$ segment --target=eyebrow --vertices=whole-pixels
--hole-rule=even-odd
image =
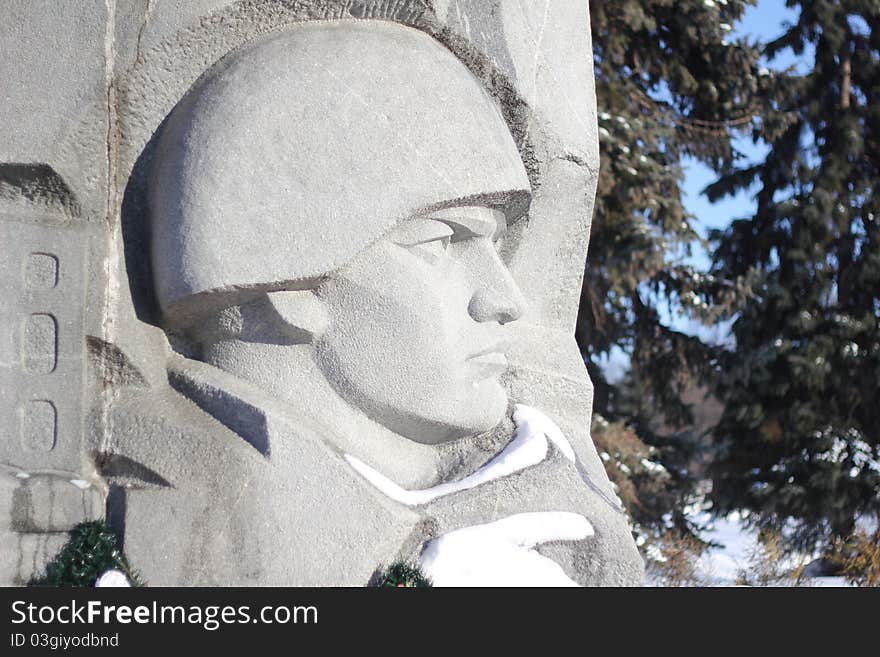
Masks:
[[[506,223],[500,211],[480,206],[460,206],[434,211],[427,215],[426,218],[435,220],[455,227],[462,228],[476,236],[484,236],[496,239],[502,235],[506,227]]]

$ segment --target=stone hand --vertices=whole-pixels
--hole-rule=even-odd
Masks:
[[[595,533],[587,519],[578,514],[565,512],[537,512],[512,515],[494,522],[462,528],[442,535],[426,543],[419,560],[420,567],[436,586],[550,586],[571,587],[579,585],[568,577],[560,566],[534,549],[538,545],[554,541],[574,541],[586,539]]]

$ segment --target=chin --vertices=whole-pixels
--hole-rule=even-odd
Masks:
[[[421,412],[386,415],[378,421],[397,433],[414,441],[425,444],[439,444],[471,437],[493,430],[505,417],[508,407],[508,397],[506,391],[496,379],[488,379],[475,384],[467,391],[468,395],[458,395]]]
[[[474,384],[472,392],[467,397],[466,408],[459,408],[458,417],[465,420],[467,424],[466,435],[474,435],[487,432],[496,427],[506,415],[508,407],[508,394],[497,379],[486,379]]]

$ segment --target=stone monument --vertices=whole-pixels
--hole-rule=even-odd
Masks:
[[[21,584],[40,572],[74,524],[103,516],[121,535],[127,555],[149,583],[159,585],[367,585],[394,560],[416,561],[437,585],[640,585],[643,568],[623,512],[588,435],[592,389],[572,336],[599,165],[587,3],[423,0],[204,0],[184,4],[158,0],[115,2],[17,3],[0,35],[11,125],[0,140],[0,240],[4,252],[0,406],[5,434],[0,450],[2,582]],[[70,34],[46,59],[44,41],[63,29]]]

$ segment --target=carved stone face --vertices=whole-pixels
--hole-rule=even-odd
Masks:
[[[266,38],[229,55],[192,88],[171,114],[156,147],[150,192],[152,260],[158,301],[167,326],[194,330],[205,361],[246,380],[282,400],[303,402],[319,416],[338,397],[382,426],[417,442],[436,443],[486,431],[500,422],[508,403],[499,379],[506,368],[503,325],[523,314],[522,296],[494,248],[508,224],[527,211],[531,188],[518,148],[496,104],[462,62],[428,35],[410,28],[379,22],[304,25]],[[201,324],[223,307],[240,313],[238,328],[228,332],[221,319],[216,331]]]
[[[317,364],[342,397],[391,430],[418,442],[435,443],[489,430],[499,422],[507,409],[507,396],[498,379],[507,368],[504,325],[522,316],[524,301],[521,293],[498,254],[495,245],[504,235],[506,224],[502,212],[472,206],[448,209],[404,222],[358,256],[317,291],[331,318],[327,329],[316,345]]]

